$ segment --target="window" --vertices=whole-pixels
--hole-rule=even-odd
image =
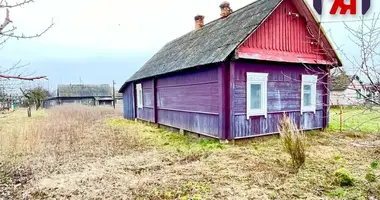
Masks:
[[[311,85],[305,85],[303,86],[304,90],[303,99],[304,104],[302,105],[306,106],[310,106],[312,105],[311,100],[312,96],[311,95]]]
[[[357,99],[361,99],[361,95],[362,97],[361,93],[361,89],[357,89],[356,92],[356,97]]]
[[[266,73],[249,73],[251,72],[247,73],[247,118],[248,120],[250,116],[258,116],[262,115],[267,116],[267,86],[268,74]]]
[[[143,108],[143,100],[142,85],[140,84],[136,84],[136,92],[137,104],[137,108]]]
[[[317,76],[313,75],[302,75],[302,85],[301,89],[302,91],[301,99],[301,114],[304,112],[316,112],[316,92]]]

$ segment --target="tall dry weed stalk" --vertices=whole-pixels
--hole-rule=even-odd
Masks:
[[[304,165],[306,157],[305,148],[306,144],[306,138],[304,132],[297,127],[293,120],[284,113],[283,117],[280,121],[279,126],[278,128],[280,133],[282,144],[286,152],[291,156],[292,164],[293,168],[297,170]]]

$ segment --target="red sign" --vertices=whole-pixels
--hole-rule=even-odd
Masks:
[[[335,15],[337,14],[339,9],[340,9],[339,14],[344,15],[348,13],[348,10],[350,14],[353,15],[357,14],[357,0],[349,0],[348,4],[347,2],[346,4],[345,0],[334,0],[333,4],[331,8],[330,13],[331,15]],[[362,4],[362,13],[363,15],[366,14],[369,9],[371,4],[371,0],[361,0]],[[318,14],[322,14],[322,4],[323,0],[313,0],[313,6],[316,10]]]
[[[350,0],[349,5],[345,4],[345,0],[334,0],[334,2],[330,11],[330,14],[336,14],[338,10],[339,7],[340,9],[340,14],[346,14],[348,10],[350,10],[350,14],[352,15],[356,14],[357,8],[357,1],[355,0]]]

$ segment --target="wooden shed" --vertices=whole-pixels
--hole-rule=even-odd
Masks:
[[[119,92],[123,93],[124,117],[128,119],[138,119],[173,127],[224,140],[239,139],[278,133],[277,126],[282,115],[286,113],[302,128],[306,130],[325,128],[328,124],[329,100],[329,72],[332,67],[341,66],[341,62],[308,5],[303,0],[258,0],[224,17],[219,18],[168,43],[131,77],[124,83]]]
[[[49,108],[56,105],[71,104],[78,104],[96,106],[100,105],[109,106],[113,105],[113,92],[111,87],[107,84],[101,84],[97,85],[93,84],[71,84],[67,85],[57,85],[57,92],[56,96],[44,99],[43,104],[43,108]]]

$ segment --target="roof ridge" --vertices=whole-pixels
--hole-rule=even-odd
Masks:
[[[213,20],[203,25],[205,26],[200,29],[196,30],[194,30],[190,31],[172,40],[167,42],[163,47],[164,47],[168,44],[177,40],[189,34],[194,33],[198,31],[200,31],[208,26],[209,26],[213,23],[217,23],[216,22],[221,20],[225,20],[239,12],[247,7],[248,7],[254,4],[262,1],[266,2],[268,0],[256,0],[251,3],[244,6],[232,12],[228,17],[224,18],[219,18],[221,17],[216,18]]]
[[[226,19],[235,13],[236,13],[246,8],[247,7],[248,7],[258,2],[263,1],[267,1],[265,0],[255,0],[257,1],[253,1],[253,2],[246,5],[232,12],[228,17],[223,19],[224,18],[220,18],[220,17],[215,19],[204,25],[204,26],[208,26],[207,25],[212,23],[213,22],[220,20],[224,20]]]

